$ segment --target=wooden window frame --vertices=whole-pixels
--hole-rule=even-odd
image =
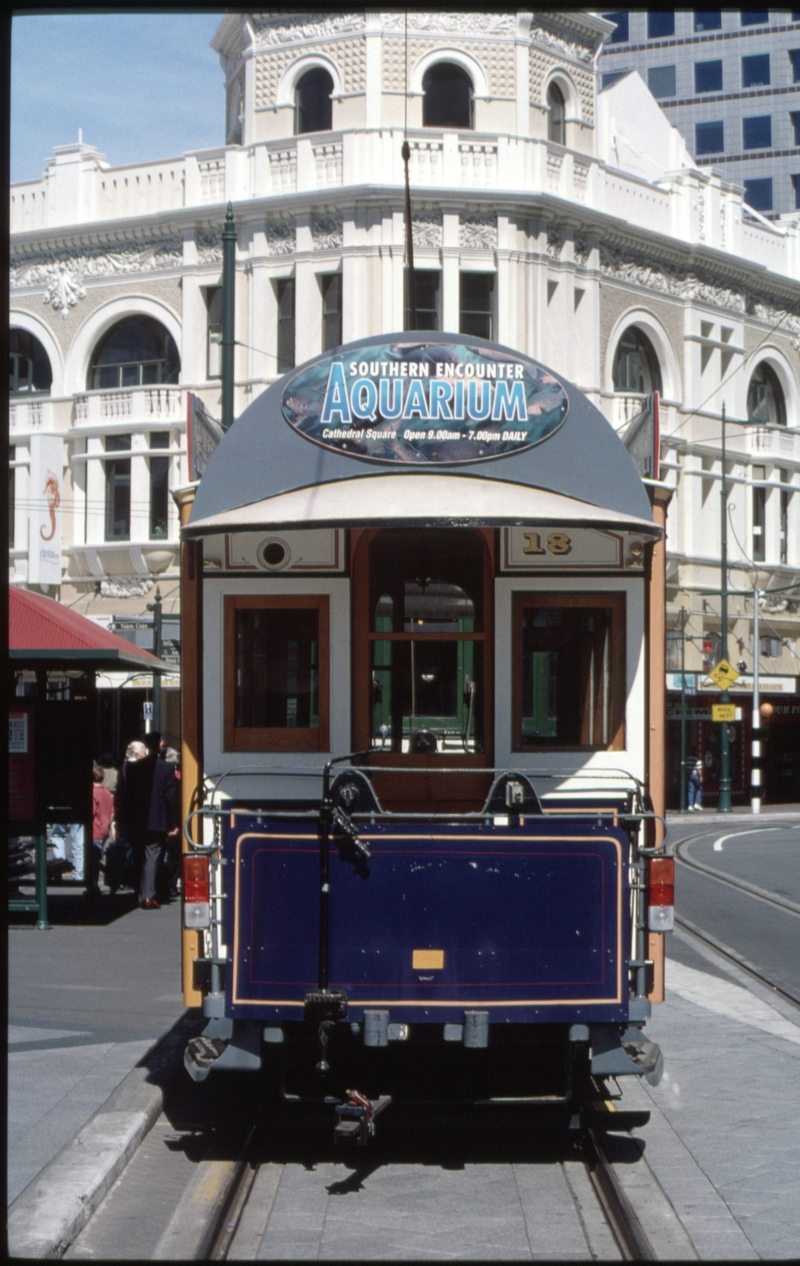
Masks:
[[[284,751],[289,752],[328,751],[330,743],[330,599],[328,594],[226,594],[224,598],[224,751]],[[286,609],[317,610],[319,622],[319,727],[235,727],[235,683],[236,662],[235,631],[237,610]]]
[[[527,590],[514,592],[512,598],[512,722],[511,751],[516,752],[566,752],[619,751],[625,749],[625,708],[627,693],[626,625],[627,611],[626,593],[622,592],[569,592]],[[605,607],[611,609],[611,689],[610,722],[611,741],[606,745],[596,744],[590,745],[522,744],[522,620],[524,611],[534,607]]]

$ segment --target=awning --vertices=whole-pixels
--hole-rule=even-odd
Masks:
[[[99,667],[169,672],[174,671],[162,660],[53,600],[27,590],[11,587],[9,591],[9,657],[14,662],[37,663],[55,668],[63,664],[93,670]]]
[[[661,537],[661,529],[653,522],[531,486],[454,474],[385,474],[333,481],[287,492],[191,522],[181,533],[186,538],[240,530],[370,526],[424,526],[428,527],[477,526],[566,526],[608,529]]]

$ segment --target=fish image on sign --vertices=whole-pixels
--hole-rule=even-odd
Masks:
[[[366,347],[339,349],[320,357],[287,377],[281,399],[281,411],[290,426],[310,441],[343,454],[379,462],[424,465],[459,464],[509,456],[547,440],[563,424],[569,407],[566,389],[554,374],[524,356],[490,346],[483,348],[467,343],[430,341],[377,341]]]

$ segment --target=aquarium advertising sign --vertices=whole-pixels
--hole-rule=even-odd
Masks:
[[[564,422],[568,408],[567,390],[553,374],[520,354],[488,344],[484,348],[465,342],[377,342],[352,349],[343,347],[308,364],[286,377],[280,405],[286,422],[311,442],[347,455],[385,463],[426,464],[454,464],[509,456],[547,440]]]

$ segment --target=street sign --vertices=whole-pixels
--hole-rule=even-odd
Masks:
[[[712,722],[732,722],[736,720],[737,707],[733,704],[713,704],[712,709]]]
[[[721,691],[727,690],[737,680],[739,673],[727,660],[723,659],[707,674],[715,683]]]
[[[145,721],[153,721],[153,702],[145,702],[143,705],[143,717]]]

